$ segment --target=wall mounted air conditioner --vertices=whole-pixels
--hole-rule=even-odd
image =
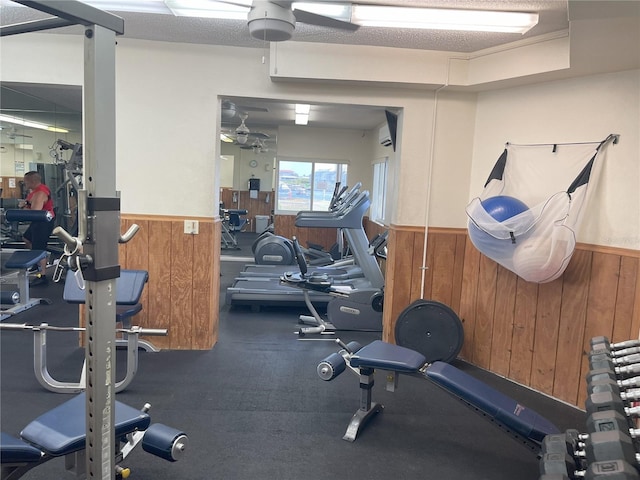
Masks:
[[[386,124],[379,129],[379,141],[381,145],[386,146],[392,146],[392,141],[389,128],[387,124]]]

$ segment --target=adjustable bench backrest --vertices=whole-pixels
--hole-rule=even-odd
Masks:
[[[441,362],[436,362],[427,368],[425,373],[426,377],[475,409],[479,410],[498,424],[525,441],[532,447],[540,446],[545,436],[549,434],[560,433],[558,428],[547,419],[486,384],[451,365]]]
[[[116,280],[116,305],[133,305],[138,304],[148,278],[148,272],[143,270],[121,270],[120,275]],[[63,297],[66,302],[81,304],[85,303],[86,295],[86,291],[80,288],[73,272],[68,271],[66,276]]]

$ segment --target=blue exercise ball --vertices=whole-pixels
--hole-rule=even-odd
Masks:
[[[470,238],[472,242],[478,250],[487,256],[497,261],[503,260],[511,256],[515,246],[510,239],[502,239],[496,238],[478,227],[473,221],[469,221],[468,232]],[[527,205],[520,200],[510,196],[502,195],[488,198],[481,201],[483,209],[494,219],[498,222],[502,222],[528,210]]]
[[[491,197],[481,201],[481,203],[486,212],[496,220],[501,222],[526,211],[528,208],[526,204],[520,200],[514,197],[503,195]]]

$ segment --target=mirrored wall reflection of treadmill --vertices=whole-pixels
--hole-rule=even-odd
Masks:
[[[336,221],[343,219],[350,211],[356,207],[360,191],[361,183],[358,183],[344,195],[336,205],[335,209],[327,211],[301,211],[296,215],[295,226],[299,227],[303,226],[307,228],[325,228],[329,219]],[[361,267],[355,264],[353,255],[327,265],[309,266],[309,273],[330,275],[334,282],[339,283],[364,276]],[[269,277],[278,281],[284,273],[294,271],[297,267],[291,264],[281,265],[247,264],[239,275],[241,277],[257,278],[262,277]],[[315,224],[314,219],[322,220],[319,226]],[[345,221],[350,222],[352,217],[348,217]],[[339,227],[333,227],[340,231]]]
[[[347,285],[354,289],[375,288],[383,289],[384,279],[375,257],[368,252],[369,243],[363,227],[363,217],[370,205],[369,192],[363,191],[356,198],[348,212],[337,218],[331,218],[323,219],[316,216],[311,220],[302,218],[297,220],[297,225],[301,227],[308,227],[308,222],[312,222],[316,227],[341,228],[353,253],[355,264],[362,269],[363,277],[352,279],[342,285]],[[252,278],[248,277],[236,278],[232,287],[228,288],[226,294],[226,305],[249,305],[257,308],[263,306],[304,305],[304,292],[299,289],[280,284],[279,280],[267,277]],[[324,308],[331,299],[330,295],[319,292],[312,292],[311,301],[315,306]],[[289,271],[295,271],[296,266],[291,265]]]

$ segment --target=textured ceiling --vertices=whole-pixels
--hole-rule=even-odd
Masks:
[[[507,0],[367,0],[366,4],[394,5],[401,6],[538,12],[540,23],[524,35],[480,32],[461,32],[363,27],[354,33],[297,23],[293,41],[382,46],[447,51],[470,52],[492,47],[522,39],[568,28],[567,0],[531,0],[527,1]],[[265,43],[250,37],[246,21],[194,18],[157,14],[148,14],[113,11],[125,20],[125,38],[132,38],[178,42],[262,48]],[[12,2],[4,2],[0,23],[4,25],[24,22],[34,18],[47,17],[31,9],[17,6]]]
[[[473,52],[529,37],[562,30],[568,28],[567,0],[532,0],[528,1],[508,0],[366,0],[368,4],[442,8],[455,8],[535,12],[539,13],[539,24],[525,35],[478,32],[452,32],[430,30],[390,29],[362,27],[355,33],[301,24],[297,24],[292,41],[381,46],[401,48],[464,52]],[[250,37],[246,21],[176,17],[169,15],[114,12],[125,19],[125,38],[143,39],[161,41],[234,46],[256,48],[264,48],[264,43]],[[384,109],[358,106],[313,105],[310,114],[310,126],[369,130],[384,121]],[[50,99],[56,98],[56,112],[76,109],[80,110],[81,96],[79,89],[64,90],[15,84],[10,86],[13,92],[21,92],[27,101],[33,117],[42,117],[46,108],[51,108]],[[233,98],[234,102],[242,106],[266,108],[268,113],[250,110],[246,123],[250,128],[268,130],[283,124],[292,124],[294,105],[249,98]],[[32,9],[19,6],[10,1],[0,0],[1,7],[0,25],[8,25],[49,17]],[[0,98],[0,108],[7,109],[9,100],[13,109],[17,100],[15,93],[7,96],[4,89]],[[55,32],[77,34],[82,31],[78,26],[51,31]],[[36,96],[44,100],[40,114],[32,104]],[[230,128],[240,123],[237,117],[225,126]]]

